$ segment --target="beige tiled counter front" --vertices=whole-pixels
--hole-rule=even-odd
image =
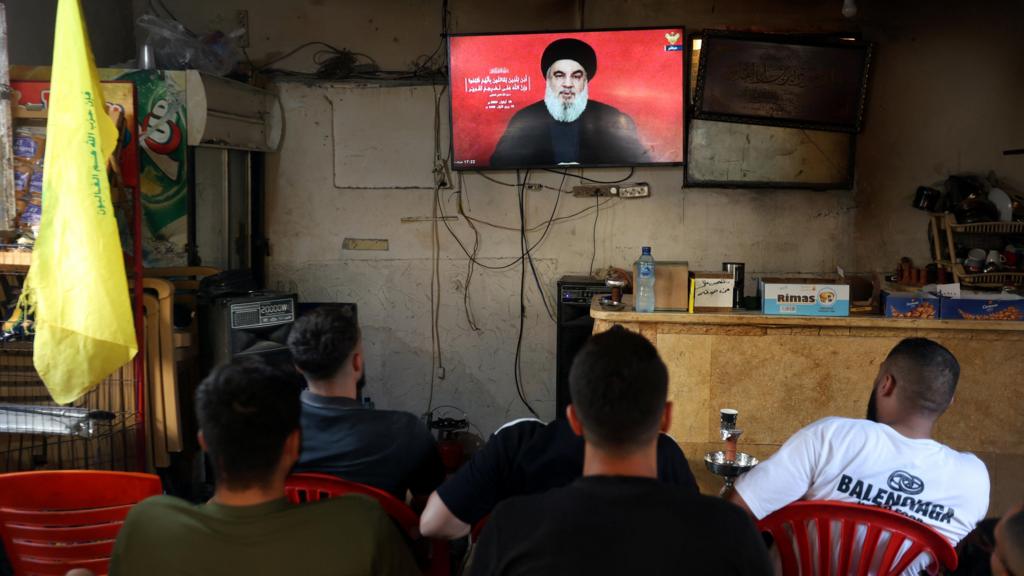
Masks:
[[[955,354],[962,367],[955,403],[937,424],[936,439],[957,449],[974,452],[987,464],[993,484],[990,513],[1000,514],[1011,504],[1024,498],[1024,322],[913,320],[866,317],[835,318],[766,316],[758,313],[714,314],[608,312],[595,306],[591,312],[597,333],[617,324],[639,332],[656,344],[668,367],[674,412],[671,434],[683,447],[703,492],[716,493],[722,484],[703,467],[703,453],[718,448],[718,409],[726,407],[738,409],[742,434],[740,448],[760,458],[770,456],[794,431],[824,416],[864,417],[876,369],[890,349],[902,338],[920,336],[940,342]]]

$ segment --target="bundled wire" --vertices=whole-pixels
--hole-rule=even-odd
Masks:
[[[521,359],[522,355],[522,340],[526,315],[525,290],[526,263],[528,244],[526,233],[525,202],[525,193],[526,183],[529,177],[529,170],[527,170],[524,179],[518,189],[518,199],[520,219],[520,241],[522,254],[519,260],[522,262],[520,280],[519,301],[519,323],[514,364],[514,381],[517,393],[522,403],[535,417],[540,418],[527,399],[525,391],[525,384],[522,373]],[[517,185],[519,182],[519,172],[517,169],[516,175]]]

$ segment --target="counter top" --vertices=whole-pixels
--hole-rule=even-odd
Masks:
[[[1015,332],[1024,333],[1024,321],[942,320],[936,319],[915,319],[893,318],[876,315],[854,315],[846,317],[765,315],[758,311],[743,311],[712,313],[703,312],[693,313],[678,311],[656,311],[652,313],[638,313],[632,308],[630,295],[625,295],[625,309],[618,311],[613,311],[602,308],[595,297],[591,304],[591,318],[618,323],[660,323],[713,326],[792,327],[856,328],[928,330],[953,330]]]

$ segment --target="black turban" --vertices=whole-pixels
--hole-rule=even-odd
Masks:
[[[591,46],[580,40],[569,38],[564,38],[555,41],[548,45],[542,56],[541,63],[542,74],[546,77],[549,68],[556,61],[565,59],[572,60],[580,64],[587,73],[588,80],[592,79],[596,73],[597,65],[596,54]]]

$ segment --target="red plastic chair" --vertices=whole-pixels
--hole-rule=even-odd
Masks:
[[[481,534],[489,520],[490,514],[488,514],[482,518],[475,523],[471,528],[471,532],[470,533],[472,542],[478,542]]]
[[[63,575],[73,568],[86,568],[98,575],[106,575],[113,545],[125,517],[134,504],[148,497],[163,493],[158,476],[148,474],[101,471],[70,470],[11,473],[0,475],[0,535],[15,574]]]
[[[809,526],[813,524],[816,528],[818,575],[834,574],[831,569],[836,551],[832,544],[832,535],[835,522],[839,524],[837,575],[845,576],[850,573],[858,525],[866,525],[866,533],[860,547],[860,558],[855,575],[866,576],[876,555],[882,534],[890,534],[889,539],[883,551],[877,572],[879,576],[898,576],[924,552],[933,557],[927,571],[934,576],[939,571],[938,562],[952,572],[959,563],[954,548],[942,535],[926,525],[898,513],[877,507],[834,501],[800,501],[791,504],[762,519],[757,525],[760,530],[771,534],[778,549],[784,576],[811,576],[815,574]],[[898,561],[894,562],[901,548],[908,540],[911,545]]]
[[[403,502],[388,492],[371,486],[342,479],[329,474],[315,473],[295,473],[287,477],[285,485],[286,498],[293,503],[311,502],[347,494],[361,494],[370,496],[377,500],[383,509],[413,541],[421,538],[419,531],[419,516]],[[451,573],[447,540],[431,540],[431,557],[430,574],[436,576],[447,576]]]

